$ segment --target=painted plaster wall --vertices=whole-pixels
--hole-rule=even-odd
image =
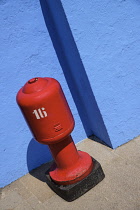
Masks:
[[[61,83],[75,119],[76,125],[73,133],[73,137],[76,143],[77,142],[87,137],[86,135],[81,122],[71,95],[67,86],[63,73],[59,64],[53,47],[45,25],[40,6],[39,1],[21,0],[0,0],[0,69],[1,73],[0,80],[0,97],[1,101],[0,106],[0,161],[0,187],[3,187],[27,173],[28,171],[41,165],[41,164],[50,160],[51,156],[47,146],[40,144],[33,140],[30,132],[16,103],[16,93],[24,84],[28,79],[39,76],[42,77],[52,77],[56,79]]]
[[[62,0],[63,6],[67,15],[68,20],[78,48],[95,96],[98,105],[101,113],[111,141],[114,148],[132,139],[140,134],[140,78],[140,2],[137,0],[121,0],[111,1],[107,0],[101,1],[90,0],[86,1],[82,0],[77,1],[73,0],[70,1]]]
[[[102,1],[85,0],[73,1],[62,0],[63,5],[82,59],[105,124],[114,148],[139,135],[140,107],[139,109],[140,99],[139,91],[140,85],[139,79],[140,69],[139,65],[140,55],[140,41],[139,37],[140,33],[140,4],[138,0],[114,1],[110,1],[106,0]],[[39,76],[44,77],[44,76],[53,77],[59,80],[63,88],[73,113],[76,122],[76,126],[73,135],[76,143],[86,137],[86,136],[77,111],[66,83],[63,73],[59,64],[46,28],[40,7],[39,1],[19,0],[20,1],[10,0],[0,0],[0,27],[1,31],[0,36],[0,66],[1,70],[0,85],[0,99],[1,97],[0,110],[1,124],[0,135],[1,142],[0,149],[0,174],[0,188],[22,176],[32,169],[51,159],[51,155],[47,147],[39,144],[31,138],[32,136],[18,108],[15,100],[16,94],[20,87],[30,78]]]

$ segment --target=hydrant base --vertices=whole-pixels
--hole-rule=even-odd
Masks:
[[[49,169],[46,173],[46,181],[48,185],[54,192],[65,200],[69,202],[70,202],[78,198],[84,194],[92,188],[96,186],[97,184],[103,180],[105,176],[101,166],[99,162],[93,158],[92,158],[94,166],[90,174],[82,180],[76,183],[64,186],[65,185],[59,185],[54,182],[50,177],[49,174]]]

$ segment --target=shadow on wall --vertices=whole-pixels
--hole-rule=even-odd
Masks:
[[[97,103],[90,85],[89,81],[78,50],[74,39],[62,4],[60,0],[40,0],[40,3],[45,22],[57,55],[59,61],[63,71],[65,77],[73,98],[86,133],[88,137],[92,135],[97,136],[101,141],[106,143],[108,146],[112,147],[112,144],[99,109]]]
[[[40,166],[40,165],[49,161],[52,160],[52,157],[49,149],[47,145],[44,145],[39,143],[33,138],[32,138],[28,146],[27,153],[27,164],[28,170],[29,172],[35,168]]]

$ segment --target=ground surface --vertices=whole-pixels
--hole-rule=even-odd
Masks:
[[[86,139],[78,144],[77,143],[77,148],[84,151],[88,152],[92,156],[100,162],[104,171],[106,178],[101,182],[94,188],[78,199],[70,203],[65,201],[54,193],[47,185],[45,182],[45,178],[44,173],[49,164],[45,164],[35,170],[2,189],[1,190],[0,210],[29,210],[33,209],[38,210],[56,210],[75,209],[80,210],[84,209],[93,210],[140,210],[140,137],[138,137],[133,140],[115,150],[113,150],[103,145],[88,139]]]

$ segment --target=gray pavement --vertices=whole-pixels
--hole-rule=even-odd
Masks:
[[[93,141],[89,139],[84,140],[77,145],[78,149],[88,152],[92,156],[100,162],[104,171],[105,175],[105,179],[92,189],[82,196],[76,200],[70,203],[65,201],[54,193],[47,185],[45,182],[45,177],[44,173],[49,165],[50,164],[45,164],[26,175],[2,189],[1,190],[0,210],[29,210],[33,209],[38,210],[66,210],[72,209],[81,210],[85,209],[90,210],[140,210],[140,136],[125,144],[115,150],[113,150],[103,145]]]

